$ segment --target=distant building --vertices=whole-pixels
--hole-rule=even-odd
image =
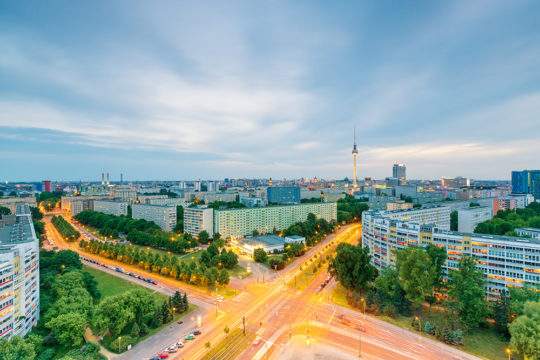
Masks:
[[[455,178],[445,178],[443,177],[441,181],[442,186],[446,188],[455,188],[457,189],[462,187],[466,187],[470,186],[470,179],[461,177],[462,176],[459,176]]]
[[[508,198],[515,199],[516,201],[516,208],[521,209],[527,207],[530,203],[534,202],[534,196],[531,194],[514,194],[512,193],[507,196]]]
[[[399,198],[403,195],[409,197],[414,198],[418,196],[417,186],[415,185],[400,185],[395,188],[395,196]]]
[[[49,192],[51,192],[51,181],[49,180],[43,180],[42,183],[43,183],[43,187],[44,191]]]
[[[69,212],[73,216],[74,216],[85,210],[94,210],[94,200],[108,200],[110,199],[109,195],[90,195],[86,196],[61,196],[61,210]]]
[[[94,204],[93,209],[95,211],[117,216],[121,216],[122,215],[127,216],[128,203],[124,201],[99,200],[98,200],[94,200]]]
[[[200,232],[204,230],[208,232],[209,235],[213,236],[213,210],[214,209],[200,206],[198,207],[184,207],[184,232],[196,237],[198,236]]]
[[[406,166],[403,164],[394,164],[393,167],[392,177],[398,179],[400,185],[405,185],[406,183]]]
[[[266,203],[266,202],[265,198],[257,197],[240,197],[240,203],[245,205],[245,206],[249,208],[258,207],[264,207]]]
[[[399,200],[394,202],[389,202],[385,205],[387,205],[387,210],[391,211],[396,210],[412,209],[414,204]]]
[[[234,241],[235,244],[250,255],[252,256],[255,250],[259,248],[264,249],[267,253],[271,253],[275,251],[283,251],[285,244],[285,239],[282,237],[277,235],[269,234],[270,235],[250,236]]]
[[[285,236],[285,242],[288,243],[304,243],[305,245],[306,238],[302,236],[296,235]]]
[[[540,240],[540,229],[536,228],[521,228],[513,230],[520,236],[528,236],[532,238],[533,239]]]
[[[137,198],[137,192],[135,188],[128,185],[119,185],[112,187],[110,192],[111,198],[116,199],[118,199],[124,201],[135,201]]]
[[[143,219],[148,221],[152,221],[160,227],[164,231],[172,231],[176,225],[176,206],[160,205],[138,204],[132,204],[132,219]]]
[[[476,226],[480,223],[491,219],[493,215],[492,212],[492,208],[483,206],[477,206],[473,207],[470,207],[457,210],[458,214],[458,231],[462,232],[473,233]]]
[[[144,204],[150,204],[151,202],[151,200],[158,199],[168,199],[168,195],[157,195],[159,194],[153,195],[144,195],[138,194],[137,197],[138,202]]]
[[[537,200],[540,199],[540,170],[525,170],[521,171],[512,171],[512,193],[517,194],[532,194]]]
[[[298,203],[300,202],[300,187],[279,187],[269,187],[267,190],[267,199],[269,203],[287,204]]]
[[[450,208],[443,206],[428,206],[430,207],[415,208],[403,210],[387,211],[369,211],[370,214],[375,214],[383,216],[388,219],[414,222],[422,225],[427,224],[434,224],[441,229],[450,229]]]
[[[16,211],[17,206],[26,204],[32,207],[37,207],[37,202],[35,197],[34,196],[31,196],[27,197],[14,197],[0,198],[0,206],[6,207],[10,210],[13,215]]]
[[[505,210],[515,210],[516,208],[516,199],[510,198],[511,197],[506,197],[504,198],[497,198],[493,199],[493,215],[496,216],[498,212],[498,211]]]
[[[313,213],[318,218],[322,218],[328,221],[337,220],[337,203],[309,203],[305,204],[300,204],[277,206],[269,206],[261,208],[247,208],[214,210],[214,232],[218,232],[225,238],[236,238],[252,234],[255,230],[262,234],[271,233],[275,230],[282,230],[297,222],[305,221],[309,213]]]
[[[167,198],[156,198],[150,199],[146,202],[153,205],[170,205],[186,207],[190,204],[186,202],[184,198],[171,198],[165,197]]]
[[[0,339],[8,339],[14,336],[23,336],[32,330],[32,326],[36,325],[39,319],[39,301],[40,297],[39,278],[39,241],[35,233],[32,223],[31,213],[28,205],[18,205],[14,215],[3,216],[0,221]]]

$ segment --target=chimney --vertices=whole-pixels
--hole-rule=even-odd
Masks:
[[[105,176],[103,172],[102,173],[102,183],[100,184],[104,185],[105,184],[104,180],[104,176]]]
[[[107,186],[110,185],[109,178],[109,174],[107,171]]]
[[[120,184],[123,184],[123,173],[121,173],[120,176]]]

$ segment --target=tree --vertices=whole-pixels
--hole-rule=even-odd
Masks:
[[[177,313],[179,313],[183,312],[183,300],[181,295],[179,291],[177,289],[174,294],[172,298],[172,305],[176,310]]]
[[[268,257],[266,252],[263,248],[259,248],[254,250],[254,261],[258,262],[259,263],[265,263]]]
[[[198,241],[201,243],[205,244],[209,243],[210,239],[210,237],[207,231],[205,230],[204,230],[200,232],[198,236]]]
[[[341,243],[337,246],[336,255],[330,262],[328,268],[330,273],[335,276],[342,285],[349,291],[360,291],[366,288],[369,283],[374,280],[377,274],[376,268],[370,264],[370,260],[369,249],[345,243]]]
[[[74,347],[78,347],[83,344],[84,340],[83,336],[86,328],[86,320],[84,316],[78,313],[69,313],[65,314],[62,314],[46,323],[46,325],[54,334],[59,343],[69,348]]]
[[[440,289],[443,284],[442,271],[442,267],[447,259],[447,253],[445,247],[439,247],[432,244],[428,244],[424,249],[429,256],[430,257],[434,272],[433,285],[435,289]]]
[[[11,210],[9,208],[2,206],[0,206],[0,215],[9,215],[11,214]]]
[[[454,296],[456,301],[455,305],[460,317],[464,324],[470,327],[475,327],[484,322],[488,312],[484,289],[485,283],[483,272],[477,269],[473,259],[469,256],[463,256],[459,264],[458,271],[453,270],[450,275],[452,280],[451,284],[451,288],[454,292]]]
[[[5,360],[31,360],[35,359],[36,355],[33,344],[25,342],[20,336],[15,336],[9,339],[5,339],[0,340],[0,359]]]
[[[509,331],[511,336],[510,345],[513,350],[525,356],[531,360],[536,360],[540,359],[540,343],[539,339],[540,329],[540,302],[527,301],[524,305],[523,314],[514,320],[509,326]]]
[[[258,230],[253,230],[252,235],[253,236],[255,237],[260,235]]]
[[[435,277],[435,269],[429,256],[422,248],[414,247],[409,247],[397,251],[396,256],[397,257],[396,266],[399,275],[402,279],[402,286],[405,291],[407,300],[410,300],[415,308],[419,307],[425,299],[427,295],[433,292],[433,285]]]
[[[499,300],[494,302],[493,307],[493,317],[495,325],[495,331],[506,338],[509,336],[508,328],[508,324],[510,320],[510,300],[504,291],[503,291]]]
[[[130,333],[133,338],[135,338],[139,337],[140,333],[140,328],[136,321],[131,329],[131,333]]]
[[[225,269],[221,269],[221,270],[219,273],[217,280],[218,284],[223,286],[229,284],[230,280],[229,274],[227,270]]]
[[[450,229],[453,231],[458,231],[458,212],[454,210],[454,211],[451,212],[450,217]]]

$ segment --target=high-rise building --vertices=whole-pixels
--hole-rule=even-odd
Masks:
[[[281,187],[275,186],[277,187],[269,187],[267,190],[267,198],[268,202],[282,204],[299,203],[301,199],[301,194],[300,187]]]
[[[405,185],[406,183],[406,166],[403,164],[394,164],[393,166],[392,177],[398,179],[399,183],[399,185]]]
[[[143,219],[148,221],[152,221],[159,226],[162,230],[167,231],[172,231],[176,225],[176,206],[162,205],[138,204],[132,204],[132,219]]]
[[[201,231],[206,230],[209,235],[213,236],[213,209],[206,207],[186,207],[184,210],[184,232],[190,234],[194,236],[198,236]]]
[[[521,171],[512,171],[512,193],[517,194],[532,194],[537,200],[540,199],[540,170],[525,170]]]
[[[491,219],[493,215],[493,211],[491,207],[485,206],[476,206],[474,207],[470,207],[457,210],[458,216],[458,231],[468,233],[472,233],[478,224]]]
[[[4,215],[0,220],[0,339],[9,338],[16,335],[25,336],[39,320],[39,241],[33,228],[30,208],[26,205],[18,205],[14,215]]]
[[[410,246],[419,246],[424,247],[430,244],[447,249],[448,256],[446,261],[443,265],[443,275],[445,279],[449,280],[451,270],[458,270],[461,258],[465,255],[472,256],[477,268],[483,272],[486,282],[485,291],[488,298],[495,299],[513,287],[522,287],[526,285],[532,288],[540,288],[540,275],[537,270],[540,266],[540,242],[537,240],[504,236],[488,235],[443,230],[435,224],[421,224],[416,221],[408,220],[406,214],[402,215],[403,220],[391,219],[386,216],[388,213],[369,210],[362,213],[362,245],[368,247],[372,256],[371,263],[381,271],[396,264],[396,251]],[[405,209],[404,213],[410,212]]]
[[[111,187],[110,195],[111,193],[111,198],[126,201],[136,200],[137,198],[137,193],[136,189],[128,185],[119,185]]]
[[[306,204],[301,204],[277,206],[270,206],[258,208],[247,208],[216,210],[214,212],[214,232],[218,232],[225,238],[234,238],[251,235],[255,229],[260,233],[270,233],[276,230],[282,230],[297,222],[305,221],[311,212],[318,218],[322,218],[328,221],[337,220],[337,203],[308,203]]]
[[[43,187],[44,191],[49,192],[51,192],[51,181],[49,180],[43,180],[42,183],[43,183]]]

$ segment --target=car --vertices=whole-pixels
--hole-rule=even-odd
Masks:
[[[159,360],[161,359],[157,356],[153,357],[148,360]]]
[[[367,332],[366,331],[365,327],[361,326],[362,325],[358,325],[354,327],[356,328],[354,329],[359,330],[363,332]]]
[[[201,331],[197,329],[198,330],[193,331],[192,334],[198,336],[196,335],[201,335]]]
[[[184,346],[184,345],[183,341],[179,340],[175,345],[178,347],[176,348],[183,348]]]
[[[178,345],[177,347],[175,343],[174,345],[171,346],[166,349],[167,352],[169,353],[173,353],[178,351]]]
[[[261,342],[262,338],[259,336],[257,336],[254,340],[252,344],[256,346],[257,345]]]
[[[151,280],[151,283],[155,285],[159,284],[154,280]]]
[[[183,324],[183,322],[184,321],[180,320],[176,323],[181,324]]]
[[[190,334],[186,336],[185,339],[186,340],[191,340],[195,339],[195,336],[192,334]]]
[[[165,359],[169,357],[169,354],[167,352],[163,352],[157,355],[160,359]]]

